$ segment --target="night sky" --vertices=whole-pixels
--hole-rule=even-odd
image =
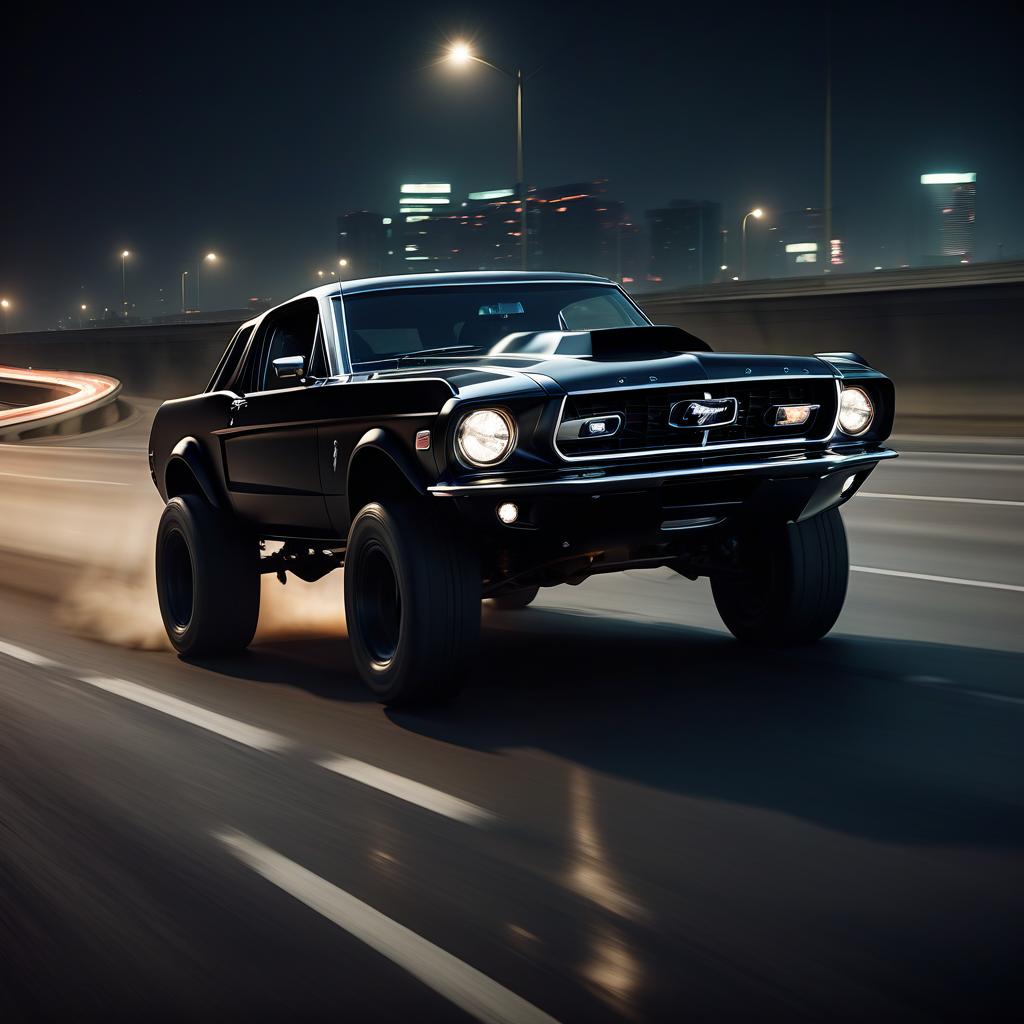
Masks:
[[[251,295],[281,299],[316,283],[314,271],[333,262],[336,215],[358,207],[392,213],[400,181],[452,181],[455,193],[509,185],[514,175],[512,83],[478,64],[459,71],[431,65],[450,38],[474,38],[480,54],[512,67],[544,65],[527,92],[527,178],[539,186],[603,177],[640,224],[646,209],[680,197],[720,201],[729,227],[753,204],[775,211],[821,205],[827,3],[675,5],[381,3],[369,5],[140,5],[106,13],[101,7],[38,5],[34,14],[4,14],[0,292],[15,303],[10,329],[52,326],[80,304],[117,306],[120,294],[119,251],[130,249],[129,294],[144,315],[179,306],[179,273],[210,248],[223,255],[223,264],[203,276],[203,308],[239,306]],[[1024,253],[1024,76],[1021,69],[1022,19],[1008,4],[894,3],[833,4],[834,200],[837,222],[863,246],[906,251],[921,171],[958,169],[978,172],[978,259]]]

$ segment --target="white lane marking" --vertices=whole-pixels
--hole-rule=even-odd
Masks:
[[[939,456],[945,453],[909,453],[900,455],[899,468],[940,469],[950,469],[958,471],[1011,472],[1024,472],[1024,464],[1006,464],[1002,465],[982,464],[976,461],[934,461],[916,458],[916,454],[925,454]]]
[[[974,587],[1024,593],[1024,586],[994,582],[973,580],[935,575],[860,566],[850,566],[850,570],[864,573],[926,581],[960,585]]]
[[[317,761],[321,767],[444,816],[469,824],[483,825],[496,819],[494,815],[480,807],[423,784],[349,757],[335,756]]]
[[[21,661],[40,667],[59,668],[61,664],[33,651],[8,643],[0,641],[0,653]]]
[[[477,970],[343,890],[248,836],[233,830],[213,832],[214,837],[230,849],[239,859],[262,877],[392,961],[424,984],[478,1020],[496,1024],[503,1022],[522,1024],[556,1024],[555,1019]]]
[[[989,499],[965,497],[939,496],[858,491],[857,496],[876,499],[890,499],[986,505],[995,506],[1024,507],[1024,501],[997,499]]]
[[[80,681],[250,747],[266,752],[279,752],[291,746],[290,741],[280,735],[264,729],[246,724],[163,693],[119,678],[100,676],[79,676]]]
[[[105,486],[113,486],[130,487],[132,483],[92,479],[72,478],[5,472],[0,471],[0,476],[22,479],[73,484],[83,484]]]

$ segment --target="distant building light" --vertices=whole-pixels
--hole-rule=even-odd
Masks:
[[[432,207],[416,206],[418,207],[406,207],[402,209],[402,214],[417,213],[432,213],[434,212]]]
[[[382,224],[384,225],[388,225],[392,224],[392,218],[390,217],[383,217],[382,220]]]
[[[407,261],[425,261],[431,258],[427,256],[418,255],[416,256],[406,256],[405,259]]]
[[[623,284],[630,284],[634,283],[634,278],[629,276],[623,276],[621,280]]]
[[[795,263],[817,263],[817,253],[801,253],[795,256]]]
[[[408,224],[416,223],[424,221],[427,221],[431,219],[429,216],[421,215],[415,216],[407,216],[405,219]]]
[[[563,213],[567,212],[567,207],[565,206],[561,206],[556,208],[556,213],[562,214]]]
[[[445,183],[411,183],[400,185],[400,193],[407,195],[417,195],[438,193],[445,194],[451,194],[451,184]]]
[[[498,189],[474,192],[468,193],[468,200],[482,201],[511,197],[515,194],[513,189]]]
[[[413,244],[405,245],[405,252],[417,252],[419,247]]]
[[[720,271],[724,271],[728,269],[728,267],[726,264],[722,264],[721,266],[720,264]]]
[[[952,184],[975,183],[977,176],[975,172],[962,172],[960,173],[936,173],[922,174],[920,177],[921,184],[929,185],[932,184]]]
[[[844,262],[842,244],[841,239],[830,239],[830,263],[833,265],[842,265]]]
[[[815,242],[801,242],[797,243],[790,243],[785,245],[785,252],[790,254],[797,253],[816,253],[818,250],[818,244]]]
[[[883,270],[883,267],[882,266],[876,266],[873,268],[875,271],[879,271]]]
[[[451,201],[447,198],[432,196],[418,196],[416,197],[401,197],[400,203],[403,207],[407,205],[447,205]]]

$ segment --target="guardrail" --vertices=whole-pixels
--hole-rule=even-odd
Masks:
[[[117,420],[116,401],[121,390],[121,383],[116,378],[94,373],[40,370],[0,365],[0,440],[16,440],[36,436],[77,432],[87,425],[92,428]]]

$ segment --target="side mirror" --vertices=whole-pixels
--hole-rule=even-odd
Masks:
[[[276,377],[280,380],[302,379],[305,372],[305,358],[301,355],[287,356],[274,359],[272,363]]]

